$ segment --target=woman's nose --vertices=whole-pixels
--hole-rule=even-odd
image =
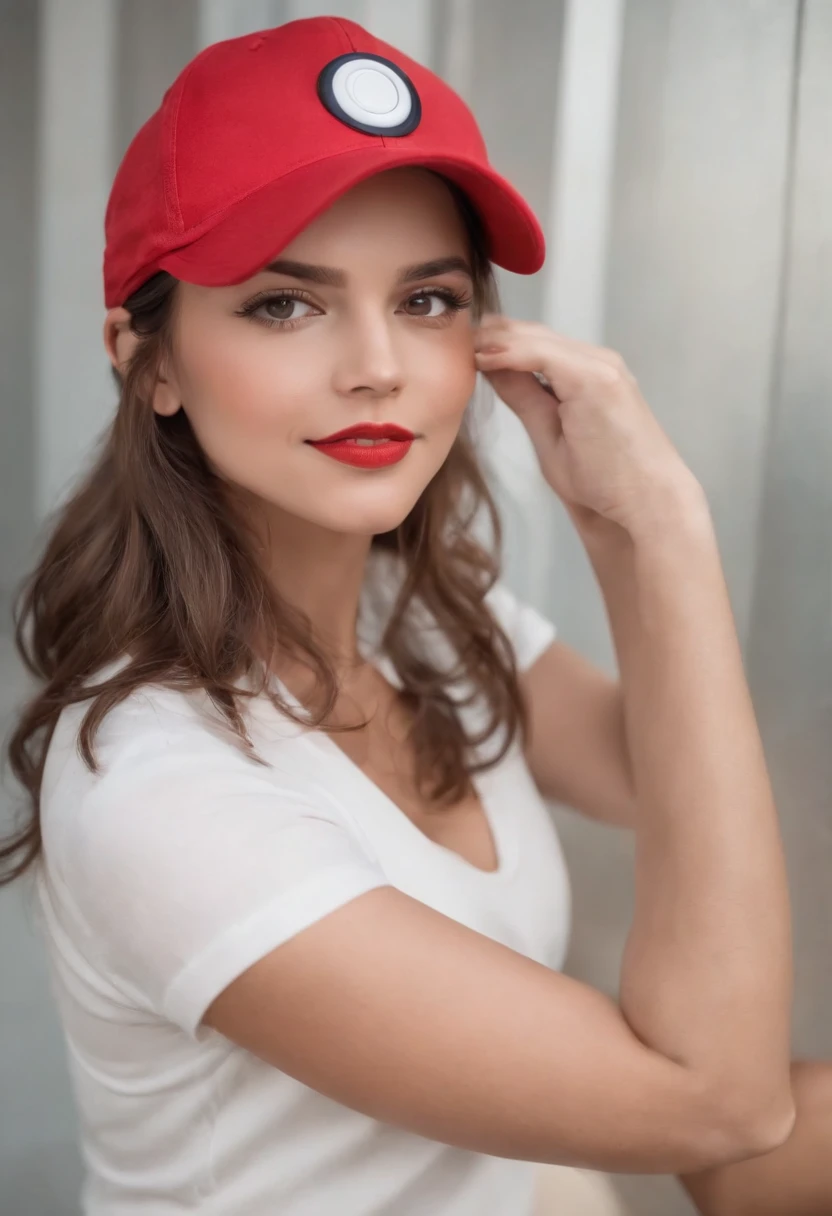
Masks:
[[[345,395],[365,394],[380,397],[396,394],[402,386],[404,377],[401,357],[395,342],[394,319],[375,312],[354,319],[345,329],[333,379],[336,391]]]

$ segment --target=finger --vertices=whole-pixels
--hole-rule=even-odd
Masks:
[[[565,355],[583,356],[626,370],[626,365],[622,357],[615,351],[561,335],[542,325],[535,323],[519,322],[505,318],[494,318],[493,321],[474,330],[474,350],[493,350],[513,348],[531,348],[543,351],[547,349],[561,352]]]
[[[558,401],[551,389],[541,383],[533,373],[509,369],[485,373],[485,377],[501,398],[516,412],[520,414],[533,410],[557,414]]]
[[[618,371],[608,363],[585,353],[567,349],[548,339],[544,341],[528,337],[524,340],[516,337],[513,341],[498,349],[487,348],[475,352],[475,364],[482,373],[509,370],[543,374],[560,401],[565,401],[589,391],[593,388],[604,389],[617,383],[620,377]]]
[[[547,393],[530,373],[507,370],[487,374],[487,378],[497,394],[522,421],[536,449],[543,450],[545,444],[562,435],[562,428],[557,400]]]
[[[504,349],[514,335],[519,340],[527,340],[556,343],[564,350],[586,355],[627,372],[627,366],[622,356],[615,350],[587,342],[559,333],[540,323],[519,321],[501,314],[486,314],[475,329],[474,348]]]

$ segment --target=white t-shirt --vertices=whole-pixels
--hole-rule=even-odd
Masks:
[[[388,884],[553,969],[564,963],[570,923],[570,887],[555,829],[516,742],[499,766],[473,778],[494,833],[500,867],[488,873],[426,837],[325,733],[298,727],[260,696],[248,709],[252,740],[268,768],[247,759],[204,697],[147,685],[107,715],[97,737],[100,774],[89,773],[75,747],[84,705],[64,710],[49,749],[42,792],[44,856],[38,871],[38,892],[79,1114],[87,1174],[83,1203],[86,1216],[174,1216],[191,1209],[212,1216],[519,1216],[531,1214],[535,1166],[453,1148],[374,1120],[317,1093],[199,1023],[210,1002],[245,969],[298,932],[367,890]],[[498,583],[487,600],[513,642],[520,669],[528,668],[554,638],[554,626]],[[366,582],[358,621],[362,650],[395,685],[396,675],[376,644],[395,582],[389,568]]]

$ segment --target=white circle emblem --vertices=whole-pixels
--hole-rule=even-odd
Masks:
[[[335,100],[347,116],[355,121],[381,130],[400,126],[410,117],[413,106],[410,90],[405,80],[391,67],[376,60],[356,58],[340,65],[332,77],[331,86]]]

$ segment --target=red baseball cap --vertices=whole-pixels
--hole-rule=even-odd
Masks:
[[[118,306],[159,269],[198,285],[217,286],[240,282],[257,273],[307,225],[352,186],[381,171],[399,166],[424,166],[445,175],[465,192],[483,220],[492,262],[518,273],[533,273],[544,263],[544,238],[534,213],[512,186],[491,168],[477,122],[461,98],[441,78],[352,22],[335,16],[294,21],[266,31],[212,44],[195,57],[166,92],[160,107],[135,135],[116,174],[106,211],[104,273],[106,307]]]

